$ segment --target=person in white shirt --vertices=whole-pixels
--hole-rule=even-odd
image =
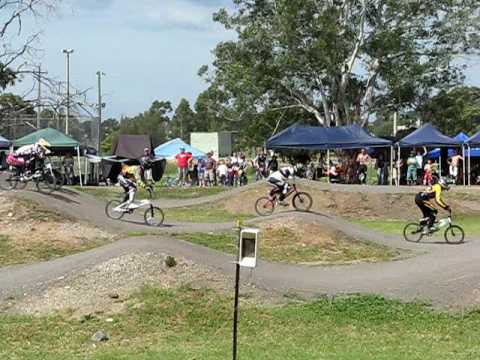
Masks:
[[[227,166],[224,161],[220,161],[218,166],[217,167],[217,176],[221,185],[226,185],[227,181],[228,170]]]
[[[284,167],[279,170],[273,173],[268,177],[267,182],[274,187],[270,192],[269,196],[272,199],[278,195],[279,195],[279,204],[284,206],[288,204],[284,203],[285,196],[288,192],[289,186],[288,179],[293,178],[294,172],[294,167]]]

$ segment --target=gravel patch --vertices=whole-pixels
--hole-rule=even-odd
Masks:
[[[175,258],[177,264],[173,267],[169,267],[165,264],[165,260],[168,255],[160,253],[134,253],[109,260],[92,268],[66,278],[61,278],[53,281],[45,292],[39,295],[28,295],[22,299],[11,299],[9,303],[4,305],[4,310],[8,313],[36,315],[47,315],[59,312],[67,312],[75,317],[80,317],[90,314],[114,313],[121,312],[128,304],[129,295],[143,286],[148,285],[166,289],[177,288],[183,285],[188,285],[194,288],[206,287],[224,292],[232,286],[232,281],[208,268],[184,259]]]

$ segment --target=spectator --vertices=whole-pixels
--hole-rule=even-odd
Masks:
[[[339,181],[339,174],[337,170],[337,168],[333,163],[331,160],[329,163],[329,167],[327,172],[330,182],[334,183],[338,183]]]
[[[358,166],[357,173],[357,179],[360,184],[366,184],[367,178],[367,166],[371,159],[366,150],[367,149],[361,149],[361,152],[357,155],[356,162]]]
[[[272,173],[277,171],[278,169],[278,163],[277,159],[275,155],[274,154],[268,164],[268,170],[269,174],[273,174]]]
[[[149,148],[145,148],[144,151],[144,155],[140,160],[140,176],[143,183],[151,182],[152,181],[153,183],[152,168],[153,164],[154,156],[153,157]]]
[[[205,173],[206,163],[205,159],[201,158],[203,159],[199,159],[197,166],[198,172],[198,182],[200,187],[204,187],[205,185]]]
[[[426,156],[428,152],[426,148],[425,146],[423,149],[423,154],[421,150],[417,150],[416,154],[417,170],[417,179],[421,179],[423,178],[424,164],[424,157]]]
[[[403,159],[399,158],[395,163],[395,165],[393,169],[393,180],[396,186],[400,185],[401,181],[402,169],[404,165],[404,163]]]
[[[226,186],[227,184],[228,169],[227,166],[224,161],[220,161],[218,166],[217,169],[217,179],[219,180],[219,184]]]
[[[383,155],[380,155],[378,158],[376,163],[378,180],[378,185],[387,185],[388,181],[388,162],[385,161]]]
[[[407,160],[407,183],[408,185],[412,185],[416,184],[417,178],[417,168],[418,168],[416,155],[412,150]]]
[[[433,164],[432,160],[428,160],[424,167],[423,178],[423,185],[427,186],[431,186],[433,183]]]
[[[450,158],[449,163],[450,164],[449,169],[449,173],[451,178],[455,180],[455,182],[458,180],[459,168],[460,161],[463,160],[463,157],[455,151],[454,155]]]
[[[205,178],[206,186],[211,186],[215,185],[216,162],[213,156],[213,152],[209,152],[208,151],[207,156],[205,171]]]
[[[182,186],[186,184],[187,179],[188,165],[189,161],[192,157],[192,155],[190,152],[186,152],[184,147],[180,147],[180,153],[175,156],[178,169],[178,177],[179,181]]]
[[[74,160],[71,153],[69,153],[64,157],[63,162],[63,166],[66,184],[67,185],[73,185],[75,181],[74,176]]]

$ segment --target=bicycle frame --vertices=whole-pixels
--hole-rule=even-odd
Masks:
[[[128,209],[126,209],[123,207],[125,203],[123,203],[113,209],[114,211],[119,212],[123,212],[126,210],[133,211],[140,208],[144,207],[148,207],[152,205],[152,204],[151,200],[147,199],[143,199],[145,200],[140,200],[139,202],[135,202],[131,203],[128,207]]]

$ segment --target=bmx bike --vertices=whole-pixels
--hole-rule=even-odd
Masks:
[[[50,193],[60,188],[59,180],[57,178],[55,174],[56,170],[53,169],[51,162],[45,161],[41,167],[36,170],[33,174],[29,174],[14,168],[13,166],[9,166],[6,170],[0,171],[0,189],[6,191],[18,189],[21,190],[25,188],[29,182],[33,181],[35,184],[38,191],[45,193]]]
[[[313,204],[313,200],[310,194],[303,192],[299,192],[295,184],[291,184],[290,188],[285,196],[285,200],[292,196],[292,205],[296,211],[308,212]],[[263,196],[265,197],[261,197],[256,201],[255,206],[256,213],[261,216],[266,216],[271,215],[279,204],[278,205],[277,195],[272,198],[268,196]]]
[[[146,208],[143,216],[145,224],[149,226],[161,226],[164,221],[164,215],[163,211],[152,203],[152,189],[149,185],[146,189],[150,195],[150,199],[146,199],[135,202],[129,205],[127,210],[124,206],[124,201],[115,199],[108,202],[105,207],[105,212],[108,217],[115,220],[119,220],[126,214],[133,214],[137,210],[142,208]]]
[[[446,242],[450,244],[459,244],[464,242],[465,236],[464,230],[458,225],[453,224],[452,216],[451,212],[448,216],[436,222],[434,230],[427,233],[426,234],[425,230],[428,225],[419,223],[410,223],[405,226],[403,232],[404,237],[406,241],[413,242],[418,242],[425,236],[431,236],[435,233],[445,228],[443,235]]]

